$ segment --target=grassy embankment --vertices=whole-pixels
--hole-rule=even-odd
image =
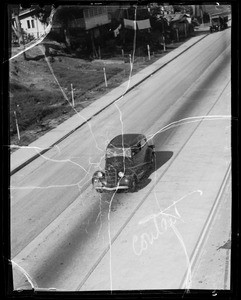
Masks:
[[[70,56],[63,53],[63,51],[56,51],[54,56],[48,58],[49,64],[47,63],[42,51],[37,46],[26,52],[27,61],[22,54],[10,61],[10,128],[11,144],[20,146],[29,144],[74,114],[78,111],[80,111],[98,98],[128,79],[130,68],[128,53],[124,61],[121,54],[111,58],[112,63],[105,64],[104,61],[88,61]],[[168,46],[166,52],[160,51],[155,53],[151,52],[151,60],[149,60],[147,54],[138,57],[138,48],[136,52],[136,57],[133,70],[134,74],[180,45],[183,41]],[[74,91],[75,109],[72,108],[71,85],[73,85]],[[16,112],[20,135],[19,141],[16,128],[16,122],[14,111]],[[105,66],[108,84],[108,87],[105,86],[103,68]]]

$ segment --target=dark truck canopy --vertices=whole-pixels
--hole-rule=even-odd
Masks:
[[[117,170],[121,170],[125,169],[128,173],[128,169],[133,167],[132,153],[133,149],[137,148],[141,141],[141,140],[146,139],[144,135],[142,134],[120,134],[111,140],[108,145],[106,151],[106,169],[113,168]]]
[[[112,139],[108,145],[107,148],[130,148],[137,145],[137,143],[141,141],[141,140],[145,138],[146,137],[142,134],[136,134],[132,133],[134,134],[121,134]]]
[[[211,20],[212,19],[216,19],[221,18],[227,20],[228,20],[228,16],[227,15],[215,14],[217,15],[212,14],[214,15],[210,15]]]

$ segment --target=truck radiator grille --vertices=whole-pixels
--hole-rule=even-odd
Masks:
[[[106,176],[107,184],[113,186],[115,186],[117,183],[117,170],[114,168],[110,168],[112,169],[106,170]]]

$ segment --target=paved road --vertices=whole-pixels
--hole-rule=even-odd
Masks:
[[[11,212],[12,236],[12,259],[27,272],[29,279],[35,287],[65,289],[71,290],[162,288],[179,288],[181,283],[190,284],[190,276],[185,279],[188,263],[210,211],[230,162],[230,109],[230,29],[208,36],[131,92],[97,116],[86,125],[48,152],[11,177],[12,194]],[[95,170],[104,166],[105,147],[110,139],[122,132],[139,132],[153,138],[158,152],[156,170],[148,179],[141,184],[137,193],[131,194],[116,194],[113,199],[110,194],[101,196],[85,185]],[[152,216],[167,208],[184,196],[181,207],[173,207],[176,218],[167,218],[165,222],[178,219],[178,226],[171,227],[167,225],[162,239],[157,238],[149,245],[143,246],[142,235],[147,229],[137,225],[147,216]],[[163,127],[173,122],[190,117],[189,121],[161,133]],[[15,287],[24,285],[19,276],[21,270],[15,267]],[[197,116],[208,116],[204,120],[192,118]]]

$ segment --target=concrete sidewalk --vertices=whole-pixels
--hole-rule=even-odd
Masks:
[[[193,37],[183,44],[136,74],[131,79],[129,87],[128,86],[128,80],[102,97],[97,100],[77,114],[73,116],[32,143],[27,146],[22,147],[18,150],[11,154],[10,166],[11,174],[12,175],[35,159],[40,155],[44,153],[54,146],[59,143],[76,130],[85,124],[93,117],[99,114],[103,110],[119,99],[124,94],[128,92],[180,55],[208,35],[209,27],[203,27],[199,29],[203,31],[204,34]]]

